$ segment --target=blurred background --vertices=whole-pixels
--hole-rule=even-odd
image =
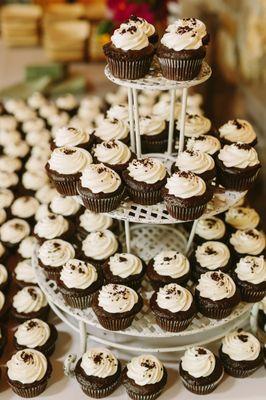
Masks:
[[[105,77],[103,72],[105,63],[101,46],[108,41],[115,27],[133,14],[143,17],[156,26],[159,32],[163,32],[166,25],[179,17],[196,17],[204,21],[211,36],[211,44],[208,49],[208,61],[214,72],[209,81],[197,89],[203,96],[205,114],[218,126],[231,118],[246,118],[254,125],[259,141],[258,148],[262,162],[266,165],[266,116],[265,103],[266,89],[266,0],[145,0],[88,0],[71,2],[44,0],[14,2],[1,0],[1,12],[0,26],[0,98],[21,96],[26,97],[37,90],[53,97],[66,93],[81,94],[89,92],[101,95],[116,89]],[[265,188],[265,180],[262,173],[260,179],[251,193],[259,208],[264,212]]]

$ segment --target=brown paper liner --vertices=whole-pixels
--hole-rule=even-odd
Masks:
[[[116,77],[122,79],[139,79],[145,76],[149,72],[150,66],[153,58],[153,54],[152,56],[146,56],[141,59],[137,60],[121,60],[113,58],[107,57],[108,65],[112,74]]]
[[[162,58],[158,58],[162,72],[163,76],[169,80],[182,81],[188,81],[194,79],[199,74],[202,64],[203,58],[183,59],[170,58],[166,58],[160,57]]]

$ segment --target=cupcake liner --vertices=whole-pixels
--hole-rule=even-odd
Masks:
[[[47,172],[54,185],[56,189],[61,195],[68,196],[74,196],[79,194],[77,188],[77,187],[79,180],[79,173],[78,176],[61,176],[59,177],[54,174],[50,172],[51,173]]]
[[[212,392],[215,390],[219,383],[222,378],[223,374],[217,381],[209,384],[201,385],[196,385],[192,383],[188,382],[184,379],[180,378],[182,379],[182,382],[186,389],[195,394],[202,395],[204,395]]]
[[[177,321],[173,319],[170,320],[170,319],[157,316],[156,317],[156,323],[164,330],[170,332],[180,332],[185,330],[190,324],[194,317],[181,321]]]
[[[135,315],[128,317],[120,318],[116,319],[112,319],[109,317],[100,316],[96,314],[99,322],[105,329],[112,331],[116,331],[123,330],[129,327],[132,323],[134,319]]]
[[[65,301],[70,307],[79,309],[83,309],[87,308],[91,306],[91,295],[77,296],[70,294],[62,293],[62,295]]]
[[[242,301],[250,303],[253,303],[261,301],[266,295],[266,290],[256,291],[252,289],[247,288],[239,286],[238,284],[238,289],[239,289]]]
[[[142,140],[142,148],[144,153],[161,153],[166,151],[167,149],[168,143],[168,139],[164,139],[166,140],[161,140],[155,141],[157,140],[147,141]]]
[[[138,204],[145,205],[153,205],[158,203],[162,201],[161,189],[156,190],[142,191],[135,190],[128,186],[127,187],[127,191],[131,199]]]
[[[125,189],[124,189],[117,195],[112,197],[106,198],[90,198],[85,195],[81,193],[80,194],[82,199],[85,207],[91,211],[97,213],[101,213],[110,212],[116,209],[120,204],[124,196]]]
[[[134,392],[128,389],[126,389],[128,395],[131,399],[136,400],[154,400],[158,398],[161,394],[162,390],[156,391],[156,393],[148,394],[142,394]]]
[[[160,57],[162,58],[158,58],[163,75],[166,79],[178,81],[188,81],[194,79],[199,74],[202,64],[203,58],[183,59],[175,59]]]
[[[61,269],[60,267],[56,268],[56,266],[53,271],[51,268],[49,269],[44,268],[45,274],[48,279],[54,280],[56,281],[60,276]]]
[[[192,220],[197,219],[203,214],[206,208],[206,204],[201,205],[192,207],[180,207],[177,205],[172,204],[168,203],[166,198],[165,203],[166,201],[166,208],[169,213],[173,218],[184,221]]]
[[[16,393],[18,396],[26,398],[30,398],[35,397],[41,394],[46,388],[47,384],[47,380],[45,380],[45,381],[38,384],[39,383],[35,383],[30,387],[18,387],[12,384],[13,383],[9,381],[9,384],[14,393]]]
[[[87,396],[98,399],[101,398],[107,397],[108,396],[115,391],[119,384],[119,379],[109,386],[105,388],[95,388],[88,385],[82,384],[81,386],[82,390]]]
[[[233,377],[238,378],[245,378],[251,375],[258,369],[260,365],[257,366],[249,369],[238,369],[228,364],[225,364],[224,362],[224,369],[227,374]]]
[[[198,304],[199,310],[203,315],[209,318],[214,319],[221,319],[225,318],[230,315],[233,309],[233,307],[231,308],[226,308],[224,309],[220,307],[214,308],[209,308]]]
[[[223,186],[228,189],[238,191],[243,191],[248,189],[252,186],[256,179],[259,172],[259,170],[258,170],[251,176],[241,176],[241,177],[236,174],[232,174],[228,173],[227,172],[220,169],[217,169],[217,174],[218,182]]]
[[[107,57],[108,65],[112,74],[116,77],[122,79],[132,79],[132,80],[141,78],[145,76],[149,71],[150,67],[153,57],[153,56],[146,56],[141,59],[137,60],[121,60]]]

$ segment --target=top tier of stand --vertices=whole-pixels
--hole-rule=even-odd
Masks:
[[[198,85],[208,80],[211,75],[212,71],[209,65],[205,62],[203,62],[201,70],[198,76],[194,79],[190,81],[175,81],[169,80],[163,77],[159,66],[158,62],[154,61],[151,67],[149,73],[145,77],[141,79],[133,80],[120,79],[113,76],[109,69],[108,64],[105,68],[105,74],[108,79],[114,83],[118,85],[123,86],[134,89],[149,90],[163,90],[180,89],[187,88]]]

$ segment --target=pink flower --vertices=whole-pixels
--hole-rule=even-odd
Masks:
[[[120,24],[130,17],[132,14],[146,19],[148,22],[153,23],[154,21],[154,16],[149,3],[147,1],[141,2],[136,2],[128,0],[108,0],[107,4],[112,14],[112,17],[116,24]]]

